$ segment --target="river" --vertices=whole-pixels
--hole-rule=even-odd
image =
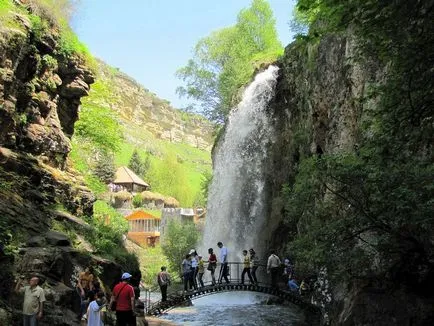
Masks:
[[[176,308],[165,313],[159,318],[171,321],[177,325],[204,326],[202,325],[245,326],[283,325],[288,326],[308,326],[304,321],[303,312],[297,307],[293,305],[288,306],[276,305],[267,305],[266,302],[269,296],[261,293],[245,292],[229,292],[211,295],[193,300],[193,306]]]

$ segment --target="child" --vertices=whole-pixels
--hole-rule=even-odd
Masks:
[[[106,304],[104,302],[104,294],[101,290],[94,296],[94,300],[90,302],[87,312],[87,326],[103,326],[103,313],[102,311]]]
[[[201,287],[204,287],[204,283],[202,279],[205,271],[204,264],[204,260],[203,262],[202,256],[199,255],[198,258],[199,259],[198,264],[198,279]]]

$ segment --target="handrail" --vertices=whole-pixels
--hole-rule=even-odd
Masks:
[[[242,272],[244,268],[244,262],[227,262],[229,270],[228,278],[231,285],[241,285],[241,278]],[[266,273],[266,264],[259,263],[254,266],[257,266],[257,272],[256,272],[258,281],[256,286],[263,288],[271,288],[271,279]],[[179,292],[169,290],[167,294],[168,296],[175,297],[187,295],[195,292],[195,291],[199,292],[205,288],[209,289],[213,287],[210,277],[211,273],[206,269],[207,263],[205,267],[204,280],[204,287],[200,288],[199,286],[197,290],[192,290],[187,292],[183,291]],[[159,291],[159,286],[149,289],[145,289],[146,292],[144,306],[145,314],[147,314],[155,304],[160,303],[160,300],[153,303],[151,301],[151,297],[150,293]],[[215,271],[215,276],[217,284],[218,283],[222,265],[223,264],[219,263]],[[248,285],[252,284],[249,279],[247,273],[246,274],[244,280],[244,284]],[[223,278],[221,281],[224,286],[226,284]]]

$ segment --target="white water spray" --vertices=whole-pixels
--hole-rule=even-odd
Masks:
[[[223,139],[220,143],[214,159],[214,174],[209,193],[207,214],[204,235],[200,252],[205,258],[209,247],[213,247],[218,255],[217,241],[221,241],[229,250],[229,261],[238,261],[243,249],[255,248],[260,254],[265,243],[258,243],[258,236],[263,228],[265,221],[265,177],[267,150],[273,138],[274,133],[271,122],[272,118],[267,110],[268,105],[273,96],[279,69],[275,66],[270,66],[267,70],[258,74],[245,91],[241,103],[230,114]]]

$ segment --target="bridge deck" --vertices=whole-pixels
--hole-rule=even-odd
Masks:
[[[247,291],[258,292],[272,295],[293,303],[315,314],[319,314],[320,310],[317,306],[313,305],[305,299],[296,293],[275,288],[265,284],[253,285],[255,284],[228,283],[230,284],[207,285],[196,290],[192,291],[176,293],[169,293],[166,302],[159,301],[149,305],[146,308],[147,315],[159,315],[166,311],[167,311],[183,304],[197,298],[218,293],[234,291]]]

